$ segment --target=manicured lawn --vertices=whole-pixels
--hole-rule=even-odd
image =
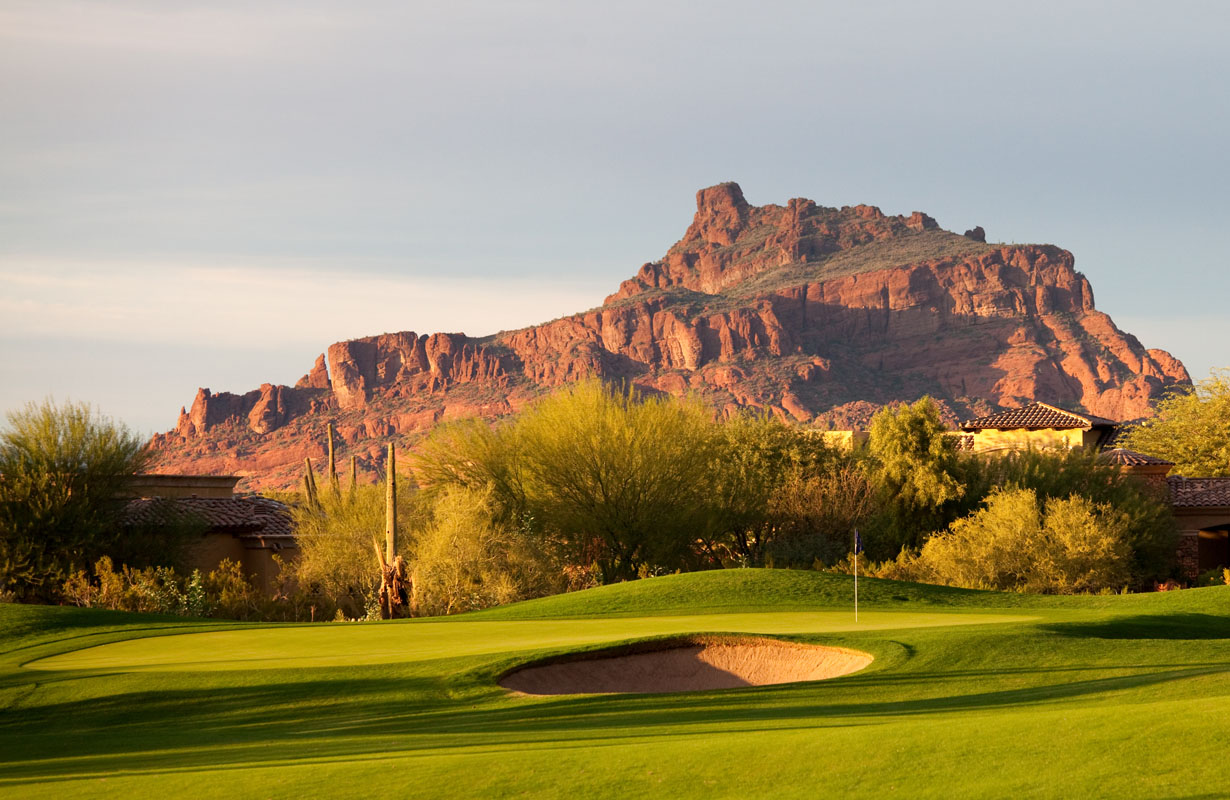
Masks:
[[[741,570],[658,578],[447,619],[368,624],[252,626],[69,609],[0,605],[0,796],[220,796],[593,797],[651,793],[655,796],[736,797],[894,796],[907,797],[1221,797],[1230,792],[1230,587],[1127,597],[1034,598],[865,580],[858,626],[849,611],[849,578],[805,572]],[[761,633],[863,649],[877,658],[865,671],[827,682],[687,694],[532,698],[511,695],[494,684],[498,675],[516,664],[551,653],[685,632]]]

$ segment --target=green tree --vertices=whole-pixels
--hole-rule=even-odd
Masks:
[[[709,490],[707,479],[713,444],[711,411],[698,402],[643,396],[631,389],[612,389],[595,380],[571,385],[543,400],[521,418],[518,424],[519,455],[528,505],[534,516],[564,537],[581,563],[590,558],[599,565],[604,583],[637,577],[641,569],[674,569],[685,565],[704,529]]]
[[[710,531],[706,547],[718,560],[747,565],[763,565],[765,551],[780,527],[769,510],[775,496],[792,478],[815,474],[834,456],[820,437],[787,425],[769,415],[740,413],[716,428],[713,458],[707,478],[711,508]]]
[[[883,408],[871,420],[869,448],[874,465],[875,479],[880,487],[885,511],[875,525],[876,533],[868,539],[869,552],[880,558],[892,557],[902,546],[916,546],[932,531],[943,529],[949,520],[948,509],[965,494],[965,488],[959,479],[958,457],[952,440],[946,433],[938,405],[930,397],[924,397],[911,405]]]
[[[846,452],[827,446],[823,438],[813,432],[789,426],[768,415],[739,414],[717,426],[715,452],[708,479],[712,508],[712,535],[706,545],[724,563],[759,565],[767,563],[811,566],[818,561],[826,565],[844,556],[851,545],[852,531],[877,509],[876,491],[857,453]]]
[[[1212,370],[1209,378],[1197,382],[1194,387],[1179,389],[1167,394],[1157,405],[1155,418],[1132,430],[1125,439],[1128,448],[1175,462],[1174,474],[1189,477],[1230,477],[1230,368]]]
[[[141,440],[121,424],[101,416],[85,404],[71,402],[60,405],[48,400],[7,414],[7,426],[0,435],[0,594],[10,593],[21,600],[53,600],[66,576],[116,549],[122,538],[120,519],[123,506],[122,496],[132,476],[148,461]]]
[[[508,522],[520,519],[527,511],[527,499],[524,485],[525,475],[519,438],[520,429],[516,422],[492,426],[477,418],[468,418],[437,426],[413,455],[414,469],[419,482],[430,495],[454,487],[461,487],[477,492],[487,492],[492,511],[500,521]]]
[[[964,488],[956,477],[956,451],[941,418],[939,406],[930,397],[924,397],[911,405],[883,409],[875,414],[870,425],[870,451],[878,466],[878,475],[888,492],[906,507],[916,510],[932,510],[962,496]]]
[[[840,561],[853,549],[853,532],[882,510],[879,492],[862,465],[853,459],[838,459],[812,475],[796,469],[771,496],[768,506],[769,517],[774,522],[774,535],[766,550],[774,563],[810,567],[831,565]]]
[[[642,569],[677,569],[695,561],[696,544],[704,537],[712,503],[708,472],[712,461],[714,424],[711,411],[697,402],[639,395],[635,390],[611,388],[596,380],[567,386],[534,405],[514,421],[493,428],[476,420],[444,426],[427,439],[416,455],[416,473],[430,495],[438,494],[451,486],[485,494],[495,522],[505,526],[523,526],[528,519],[534,536],[565,543],[573,564],[596,565],[606,582],[636,577]]]

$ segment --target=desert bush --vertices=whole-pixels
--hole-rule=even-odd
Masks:
[[[1061,594],[1104,591],[1124,586],[1130,578],[1131,550],[1127,540],[1127,518],[1107,504],[1097,504],[1082,496],[1042,499],[1032,489],[1011,489],[992,492],[983,508],[953,523],[945,533],[931,537],[907,569],[915,579],[964,587]]]
[[[341,491],[328,488],[318,493],[316,504],[303,504],[292,507],[291,514],[299,551],[298,559],[287,564],[288,573],[301,592],[312,599],[309,605],[338,608],[348,618],[364,618],[378,593],[381,577],[374,549],[375,541],[382,547],[385,538],[386,510],[385,487],[381,485],[358,485]],[[399,491],[398,498],[399,536],[396,545],[399,552],[408,552],[411,544],[410,530],[415,526],[420,511],[415,492]]]
[[[1132,584],[1142,587],[1170,575],[1175,563],[1177,531],[1164,486],[1150,484],[1100,460],[1097,452],[1091,449],[1029,449],[994,455],[967,456],[960,461],[960,475],[966,490],[965,497],[954,506],[962,517],[972,513],[996,491],[1006,489],[1028,489],[1035,492],[1041,502],[1079,495],[1094,504],[1111,506],[1126,519],[1125,539],[1132,552],[1130,567]]]
[[[120,497],[131,476],[148,460],[140,439],[121,424],[96,414],[88,405],[69,403],[59,406],[50,400],[8,413],[6,429],[0,434],[0,590],[24,601],[52,601],[68,574],[87,565],[125,545],[120,519],[123,506]],[[157,554],[132,552],[127,555],[147,557]]]
[[[148,613],[206,616],[212,609],[207,597],[201,572],[197,571],[185,576],[166,566],[135,568],[123,565],[117,570],[110,556],[104,556],[95,563],[92,576],[88,570],[79,570],[71,574],[62,586],[61,593],[65,600],[79,606]]]
[[[168,567],[133,568],[123,564],[117,569],[110,557],[104,556],[97,561],[91,570],[79,570],[69,575],[60,590],[65,602],[80,606],[124,611],[243,620],[279,621],[307,621],[313,619],[327,619],[335,613],[336,608],[295,589],[288,573],[281,574],[276,591],[271,594],[262,591],[253,577],[244,574],[240,565],[227,559],[207,574],[197,569],[186,575]]]
[[[431,615],[457,613],[564,591],[569,580],[555,549],[532,530],[532,520],[526,519],[515,525],[499,521],[493,507],[490,488],[479,491],[460,487],[452,487],[438,494],[431,508],[429,520],[419,530],[414,546],[411,607],[418,613]]]
[[[709,512],[707,533],[703,537],[700,548],[718,563],[747,566],[762,565],[770,548],[784,530],[780,516],[792,514],[792,501],[809,479],[822,473],[830,463],[842,460],[840,454],[826,446],[822,438],[785,424],[771,416],[744,413],[714,427],[714,451],[707,477]]]
[[[491,509],[503,521],[513,521],[528,513],[528,502],[524,485],[525,477],[518,434],[520,429],[516,423],[491,426],[476,417],[443,424],[435,428],[417,449],[413,462],[416,475],[428,494],[456,487],[487,493]]]
[[[774,525],[774,536],[765,550],[775,565],[810,565],[822,568],[840,561],[853,549],[853,532],[880,509],[877,487],[859,463],[851,461],[833,464],[817,474],[807,475],[800,470],[787,477],[770,498],[768,510]]]
[[[706,480],[712,446],[712,412],[697,402],[643,396],[633,389],[608,387],[596,380],[567,386],[536,404],[511,423],[492,429],[478,421],[448,426],[430,437],[416,457],[416,471],[430,495],[451,485],[489,494],[491,511],[501,524],[515,527],[526,514],[538,521],[532,530],[567,544],[570,564],[595,566],[604,583],[637,577],[643,565],[652,570],[677,569],[694,557],[696,543],[705,530],[709,489]]]
[[[1230,585],[1230,568],[1226,568],[1218,567],[1199,574],[1193,584],[1199,587]]]
[[[640,567],[676,569],[688,559],[704,526],[709,487],[707,481],[712,448],[712,412],[699,402],[642,396],[630,389],[613,389],[593,381],[570,386],[543,400],[523,416],[517,425],[530,513],[571,546],[573,558],[581,564],[592,560],[599,565],[604,582],[635,578]]]

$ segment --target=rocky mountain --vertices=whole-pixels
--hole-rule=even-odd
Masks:
[[[327,422],[333,420],[347,453],[373,465],[388,440],[407,441],[444,420],[471,415],[494,417],[513,413],[554,386],[589,376],[630,381],[644,388],[674,394],[697,393],[724,415],[740,408],[760,408],[799,424],[840,428],[861,425],[883,404],[931,394],[954,420],[1042,400],[1117,420],[1149,416],[1152,402],[1170,385],[1190,382],[1184,366],[1166,351],[1147,349],[1095,308],[1092,290],[1068,251],[1053,246],[989,244],[981,227],[960,235],[943,230],[925,213],[889,217],[873,206],[827,208],[805,199],[758,207],[747,203],[738,184],[726,183],[699,191],[694,222],[662,260],[647,263],[598,308],[529,328],[477,338],[458,333],[393,333],[334,343],[294,387],[267,384],[241,395],[202,389],[172,431],[154,437],[158,471],[242,474],[248,488],[294,485],[304,456],[322,456]]]

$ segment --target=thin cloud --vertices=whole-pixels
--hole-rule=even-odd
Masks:
[[[506,278],[467,279],[410,277],[353,273],[343,265],[294,269],[259,266],[213,268],[135,264],[94,265],[88,275],[76,264],[53,265],[42,263],[0,265],[0,336],[23,337],[39,336],[137,343],[153,335],[163,342],[233,347],[256,341],[267,347],[309,343],[323,348],[334,341],[388,331],[461,331],[477,336],[525,326],[594,306],[610,288],[581,282],[554,283]]]

